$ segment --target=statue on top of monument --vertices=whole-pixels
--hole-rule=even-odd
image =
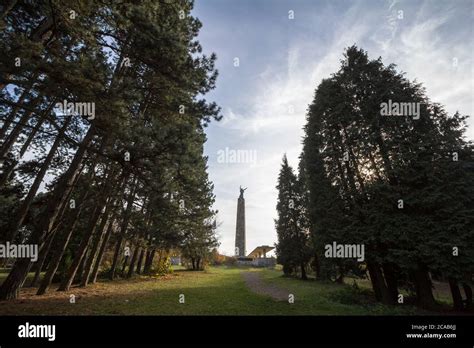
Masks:
[[[240,190],[240,194],[239,198],[243,198],[244,191],[248,188],[244,188],[244,189],[240,186],[239,185]]]

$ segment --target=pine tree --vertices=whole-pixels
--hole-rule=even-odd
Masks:
[[[206,160],[203,156],[204,128],[212,120],[220,120],[218,105],[204,100],[203,95],[215,87],[217,72],[214,67],[216,55],[206,56],[196,38],[202,23],[191,15],[192,1],[180,0],[172,3],[151,1],[116,3],[81,3],[72,8],[66,4],[54,2],[50,4],[18,2],[8,6],[3,14],[2,48],[7,53],[0,58],[0,87],[5,92],[0,107],[8,112],[0,134],[5,139],[0,150],[9,156],[21,144],[20,159],[8,163],[8,172],[1,180],[1,185],[11,184],[19,174],[34,166],[41,169],[27,171],[34,183],[21,201],[16,216],[8,221],[8,234],[12,239],[18,230],[25,231],[27,242],[39,244],[41,261],[36,267],[35,285],[42,271],[46,271],[37,294],[46,292],[54,279],[61,275],[61,291],[78,282],[84,286],[97,278],[105,252],[113,249],[114,256],[109,275],[130,277],[143,266],[149,273],[157,250],[168,250],[182,245],[191,231],[200,242],[198,268],[201,268],[206,252],[216,245],[215,230],[210,223],[214,214],[211,208],[213,202],[212,185],[207,178]],[[15,299],[31,265],[28,259],[16,261],[7,278],[0,287],[0,299]],[[55,105],[63,100],[95,103],[95,117],[89,118],[76,115],[63,119]],[[56,177],[47,187],[46,194],[39,195],[36,183],[41,182],[48,170]],[[36,153],[36,159],[27,163],[21,158],[27,151]],[[14,66],[15,57],[21,57],[22,65]],[[178,198],[185,203],[184,215],[178,203]],[[123,255],[126,247],[131,249],[131,255]],[[21,145],[23,133],[28,139]],[[42,159],[41,152],[50,154]],[[70,11],[80,16],[79,21]]]
[[[284,155],[279,175],[277,188],[279,193],[278,197],[277,208],[278,217],[275,222],[278,239],[276,247],[277,262],[283,265],[283,270],[286,276],[299,271],[302,279],[307,279],[306,268],[311,256],[311,250],[309,246],[308,230],[307,226],[302,185],[288,163],[286,155]]]

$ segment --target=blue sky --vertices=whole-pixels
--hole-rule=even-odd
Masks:
[[[473,115],[474,46],[473,42],[474,4],[472,0],[391,1],[373,0],[355,1],[337,0],[196,0],[193,12],[203,23],[199,38],[205,53],[216,52],[218,73],[217,88],[208,95],[207,99],[216,101],[222,108],[223,120],[210,126],[207,131],[208,139],[205,150],[209,160],[210,179],[214,182],[218,215],[221,252],[232,255],[234,247],[237,201],[240,185],[248,188],[245,194],[246,204],[247,253],[258,245],[267,244],[273,245],[277,240],[274,225],[277,191],[275,187],[282,156],[286,153],[291,165],[296,169],[300,151],[306,110],[320,81],[338,69],[344,48],[355,44],[368,51],[370,58],[382,57],[385,64],[395,63],[409,78],[423,83],[430,98],[445,105],[447,111]],[[219,161],[219,151],[231,150],[249,152],[257,157],[245,163],[231,163]],[[474,123],[471,118],[468,138],[474,139]],[[289,11],[294,11],[294,19],[289,19]],[[239,67],[234,66],[235,58],[239,58]]]

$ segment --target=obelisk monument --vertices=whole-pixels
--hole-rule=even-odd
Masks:
[[[235,247],[235,256],[240,257],[246,257],[246,252],[245,248],[246,244],[245,237],[246,239],[245,230],[245,200],[243,196],[244,192],[247,188],[244,189],[240,186],[240,195],[238,199],[237,212],[236,228]]]

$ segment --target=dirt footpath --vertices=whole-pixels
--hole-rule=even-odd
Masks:
[[[265,295],[269,296],[278,301],[288,301],[289,292],[285,290],[276,286],[264,283],[264,282],[261,278],[260,274],[257,272],[242,272],[242,275],[249,289],[258,294]]]

